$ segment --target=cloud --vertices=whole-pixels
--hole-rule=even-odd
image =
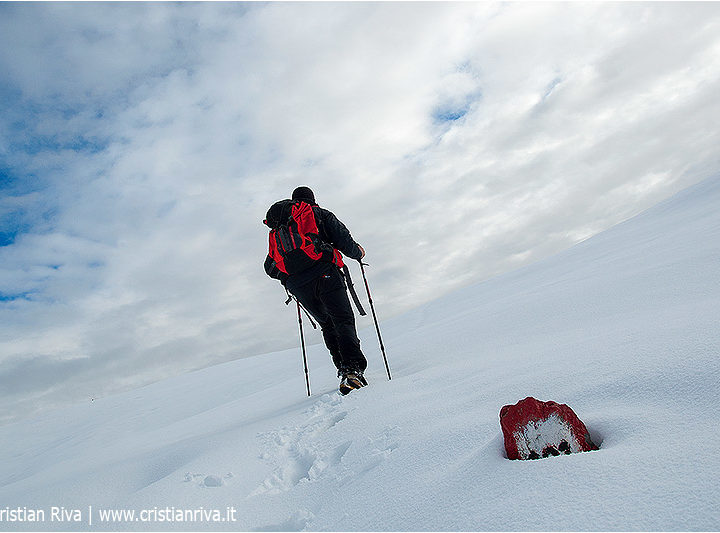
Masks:
[[[300,184],[312,186],[320,204],[333,210],[367,249],[370,280],[381,317],[389,317],[449,291],[552,254],[634,214],[674,192],[717,171],[720,67],[720,8],[713,4],[268,3],[92,4],[41,3],[0,5],[0,155],[0,383],[24,383],[0,393],[10,409],[3,417],[69,400],[94,397],[229,359],[294,346],[296,325],[279,285],[266,278],[261,268],[267,245],[262,219],[268,206]]]

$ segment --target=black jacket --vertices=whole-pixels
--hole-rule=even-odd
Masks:
[[[357,260],[362,259],[362,252],[345,225],[330,211],[320,207],[316,204],[311,204],[314,213],[320,239],[336,248],[346,257]],[[273,259],[268,255],[265,261],[265,270],[269,277],[280,280],[288,289],[301,286],[307,283],[326,272],[329,268],[333,268],[333,263],[318,262],[308,269],[290,276],[279,270]],[[268,212],[265,223],[272,228],[281,220],[289,216],[289,209],[292,204],[291,200],[284,200],[273,205]]]

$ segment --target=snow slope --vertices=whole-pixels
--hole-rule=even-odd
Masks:
[[[340,398],[328,356],[320,345],[309,348],[313,397],[306,398],[299,350],[264,355],[208,368],[127,393],[0,427],[0,509],[47,509],[46,522],[0,522],[0,530],[208,530],[716,530],[720,528],[720,464],[715,446],[720,430],[720,328],[720,177],[702,182],[637,217],[549,259],[442,298],[381,326],[394,378],[387,382],[373,329],[363,331],[363,346],[370,360],[370,387]],[[498,416],[501,407],[530,395],[571,405],[587,426],[600,451],[531,461],[508,461],[504,456]],[[235,522],[101,522],[99,512],[106,509],[233,509]],[[81,522],[50,522],[51,506],[81,510]]]

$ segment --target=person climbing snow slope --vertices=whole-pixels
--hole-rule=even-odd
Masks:
[[[317,205],[313,191],[304,185],[293,190],[291,199],[278,201],[269,208],[264,223],[270,228],[269,241],[269,252],[264,265],[266,273],[271,277],[280,281],[286,289],[320,325],[325,344],[331,355],[340,379],[339,392],[344,395],[368,384],[363,374],[368,366],[357,335],[354,314],[347,293],[347,287],[342,270],[343,264],[342,255],[360,261],[365,255],[364,249],[355,242],[346,226],[331,212]]]

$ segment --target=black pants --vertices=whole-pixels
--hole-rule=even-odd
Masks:
[[[340,370],[355,370],[364,371],[367,366],[367,362],[360,348],[360,342],[356,333],[355,318],[346,290],[345,282],[338,268],[333,265],[328,265],[324,272],[311,281],[300,286],[291,288],[290,291],[316,320],[321,328],[325,344],[329,351],[336,367]]]

